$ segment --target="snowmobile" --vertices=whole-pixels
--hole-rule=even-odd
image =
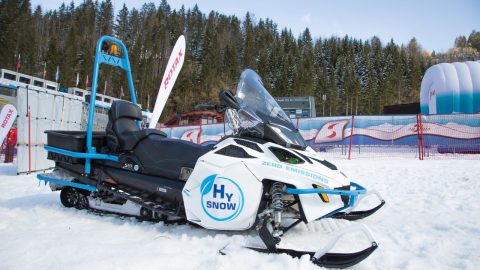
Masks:
[[[325,247],[315,252],[283,248],[279,244],[283,235],[297,224],[328,218],[355,220],[371,215],[383,206],[385,202],[376,192],[369,192],[359,184],[352,182],[333,164],[324,159],[310,147],[306,143],[291,121],[265,88],[260,77],[252,70],[246,69],[241,75],[235,95],[229,90],[221,91],[218,105],[201,104],[201,109],[214,109],[225,114],[226,122],[233,131],[215,144],[200,145],[178,139],[170,138],[158,129],[141,129],[142,114],[137,105],[125,46],[119,40],[109,37],[102,37],[97,47],[87,131],[46,131],[48,158],[56,162],[53,172],[37,175],[38,179],[49,183],[52,191],[60,190],[60,199],[63,206],[81,209],[93,209],[140,217],[147,220],[170,222],[187,222],[210,230],[256,230],[265,247],[247,247],[260,252],[273,253],[285,253],[294,257],[309,255],[314,264],[326,267],[344,268],[356,264],[366,258],[378,247],[368,227],[361,225],[355,225],[337,233]],[[92,131],[92,125],[94,120],[96,89],[100,62],[117,66],[127,71],[132,102],[120,100],[113,102],[108,113],[108,123],[105,131]],[[361,231],[370,242],[366,249],[353,253],[329,253],[339,238],[352,231]],[[356,207],[363,198],[370,195],[376,195],[381,203],[369,210],[355,211]],[[112,56],[99,50],[103,41],[120,44],[123,50],[122,56]]]

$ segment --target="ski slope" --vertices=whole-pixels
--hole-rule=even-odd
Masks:
[[[305,257],[294,259],[286,255],[267,255],[240,248],[241,245],[255,243],[255,232],[230,233],[209,231],[188,225],[168,225],[140,222],[135,219],[109,215],[100,216],[91,212],[63,208],[60,203],[58,192],[52,193],[47,186],[40,185],[34,176],[16,176],[12,166],[0,164],[0,256],[0,269],[269,269],[318,269]],[[480,262],[480,168],[476,160],[381,160],[333,160],[351,179],[380,192],[387,203],[383,209],[361,222],[369,225],[380,247],[368,258],[352,269],[477,269]],[[349,225],[348,221],[324,220],[293,229],[285,239],[297,247],[320,247],[322,239],[328,238],[328,233],[338,228]],[[355,251],[368,246],[367,240],[353,236],[349,239],[343,237],[338,248],[344,251]],[[219,255],[218,251],[226,246],[228,251],[226,256]],[[366,200],[366,204],[376,203]]]

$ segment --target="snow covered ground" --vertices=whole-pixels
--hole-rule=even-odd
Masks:
[[[186,225],[177,226],[140,222],[133,218],[124,218],[113,215],[100,216],[90,212],[63,208],[60,203],[58,193],[52,193],[47,186],[39,186],[35,176],[15,176],[13,167],[0,164],[0,269],[290,269],[319,269],[306,258],[293,259],[285,255],[268,255],[234,247],[253,241],[254,233],[238,233],[214,232]],[[478,160],[419,160],[393,159],[385,160],[375,159],[371,160],[339,160],[334,162],[351,178],[369,188],[374,188],[380,192],[387,202],[384,208],[362,222],[370,226],[380,247],[367,260],[352,268],[357,269],[478,269],[480,261],[480,168]],[[349,221],[337,221],[325,220],[293,229],[285,240],[312,247],[320,247],[320,241],[333,229],[349,225]],[[340,248],[354,251],[369,246],[365,239],[355,238],[341,240]],[[229,255],[223,256],[217,252],[231,242]],[[292,233],[298,236],[295,242],[291,237]]]

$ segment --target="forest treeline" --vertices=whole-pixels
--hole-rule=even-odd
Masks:
[[[168,103],[164,116],[169,117],[175,113],[189,111],[197,103],[215,101],[221,88],[234,88],[243,68],[252,68],[260,74],[268,90],[275,96],[315,96],[317,105],[317,114],[321,115],[322,96],[326,95],[325,114],[381,114],[384,105],[418,102],[422,76],[428,67],[439,62],[478,60],[480,48],[480,32],[473,31],[468,37],[460,36],[452,43],[453,48],[445,53],[426,52],[413,37],[407,45],[400,45],[391,40],[385,43],[375,36],[368,40],[362,40],[346,36],[313,38],[308,28],[297,37],[290,29],[280,29],[271,19],[257,19],[249,12],[242,18],[212,12],[204,15],[197,6],[189,8],[172,9],[165,0],[158,5],[151,3],[144,4],[140,9],[129,9],[124,5],[116,15],[111,0],[96,1],[86,0],[77,7],[74,3],[62,4],[57,10],[43,10],[39,7],[32,7],[29,0],[0,0],[0,68],[14,69],[19,57],[21,62],[20,72],[42,77],[45,71],[46,79],[55,80],[57,65],[60,72],[59,84],[63,87],[75,86],[78,74],[81,88],[85,88],[87,75],[91,80],[96,42],[101,35],[112,35],[123,41],[128,49],[138,99],[144,107],[152,108],[172,47],[179,35],[184,34],[187,42],[187,58]],[[126,77],[118,69],[102,66],[98,92],[120,97],[122,87],[128,96]]]

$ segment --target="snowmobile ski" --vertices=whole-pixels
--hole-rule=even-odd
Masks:
[[[374,190],[371,190],[359,198],[357,204],[343,212],[338,212],[331,216],[332,218],[339,219],[343,219],[351,221],[362,219],[371,215],[378,211],[381,208],[385,205],[385,200],[381,197],[379,193]],[[354,209],[358,207],[359,204],[360,206],[360,201],[364,200],[367,197],[372,195],[374,195],[380,200],[380,204],[368,210],[366,210],[354,211]]]
[[[258,252],[269,254],[285,254],[295,258],[299,258],[305,255],[309,256],[312,263],[320,267],[333,268],[346,268],[359,263],[368,257],[377,249],[378,245],[373,239],[372,235],[368,228],[361,224],[355,224],[338,231],[333,235],[328,243],[321,249],[317,251],[306,251],[276,247],[280,243],[280,239],[272,236],[265,223],[263,225],[259,230],[259,235],[266,247],[258,247],[246,246],[245,248]],[[341,237],[347,234],[356,231],[362,231],[370,242],[370,246],[360,251],[351,253],[335,253],[329,252]],[[226,252],[226,247],[218,251],[222,255],[226,255],[230,252]]]
[[[357,264],[365,259],[371,254],[373,253],[378,246],[374,241],[370,247],[365,249],[361,251],[354,253],[326,253],[319,258],[316,257],[316,252],[300,251],[291,249],[287,249],[277,248],[273,252],[267,249],[249,247],[249,249],[259,252],[270,254],[285,254],[290,256],[294,258],[299,258],[305,255],[309,255],[312,263],[318,266],[328,268],[338,268],[343,269]]]

